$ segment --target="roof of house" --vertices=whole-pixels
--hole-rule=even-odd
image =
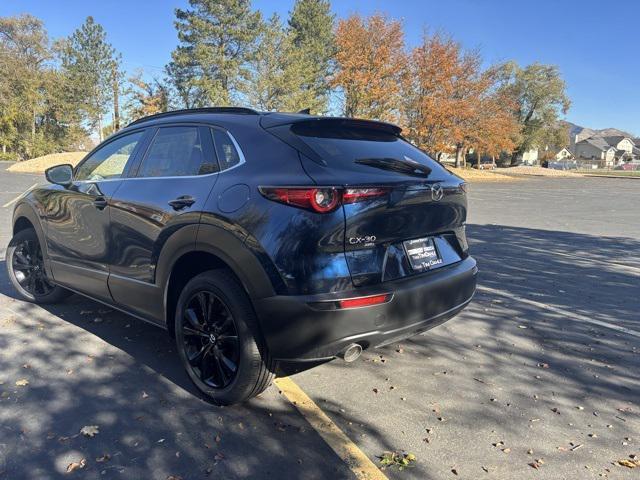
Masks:
[[[578,144],[582,143],[586,143],[591,145],[597,148],[602,151],[605,151],[612,147],[610,145],[604,138],[597,136],[593,136],[579,142],[578,143]]]
[[[604,140],[610,145],[615,147],[623,140],[629,137],[621,136],[603,136]]]

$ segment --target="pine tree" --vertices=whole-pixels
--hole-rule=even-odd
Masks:
[[[190,107],[213,105],[227,105],[239,100],[244,81],[249,77],[248,63],[255,54],[256,39],[260,33],[261,17],[260,12],[252,12],[249,0],[189,0],[190,9],[176,9],[176,18],[175,25],[178,32],[179,45],[172,53],[172,61],[166,70],[185,106]]]
[[[102,126],[103,118],[109,108],[110,103],[114,96],[114,71],[119,70],[119,56],[111,45],[107,42],[106,33],[101,25],[95,22],[90,15],[83,25],[61,44],[61,57],[63,70],[67,76],[70,96],[80,104],[86,120],[92,128],[97,130],[100,140],[104,139]]]
[[[333,61],[336,51],[334,31],[334,23],[335,15],[331,13],[330,1],[326,0],[296,0],[289,21],[289,29],[294,46],[302,57],[301,62],[304,68],[301,72],[302,80],[300,87],[303,92],[302,98],[309,103],[299,108],[309,108],[315,113],[326,113],[330,88],[329,79],[333,69]]]
[[[278,15],[274,14],[261,29],[261,34],[258,40],[258,47],[251,63],[250,75],[245,88],[247,100],[253,107],[268,111],[298,111],[314,104],[315,97],[313,92],[305,87],[306,78],[305,74],[312,66],[308,57],[295,45],[293,36],[290,31],[285,30]]]

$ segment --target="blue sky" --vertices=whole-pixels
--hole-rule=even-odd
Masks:
[[[446,31],[467,48],[479,48],[488,63],[513,59],[523,65],[536,61],[558,65],[567,83],[569,95],[573,103],[567,117],[569,121],[593,128],[617,127],[640,136],[640,68],[637,27],[640,20],[640,2],[632,0],[603,2],[592,0],[542,0],[530,1],[508,0],[394,0],[334,0],[331,6],[339,18],[355,12],[366,14],[382,12],[403,21],[408,46],[417,44],[424,29]],[[67,36],[90,15],[105,26],[111,43],[123,54],[124,66],[128,70],[143,68],[148,75],[160,75],[177,41],[173,23],[175,7],[185,7],[187,0],[100,0],[0,0],[0,16],[29,13],[43,19],[51,37]],[[276,11],[285,19],[294,0],[254,0],[253,5],[267,16]]]

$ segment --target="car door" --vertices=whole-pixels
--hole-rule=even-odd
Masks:
[[[163,322],[163,292],[160,286],[155,284],[156,267],[165,242],[176,234],[185,235],[195,243],[195,234],[202,209],[217,179],[218,165],[209,128],[194,124],[172,124],[155,129],[145,153],[140,158],[133,177],[125,179],[111,199],[111,239],[113,250],[110,269],[109,288],[115,301],[142,317],[158,322]]]
[[[75,169],[73,183],[68,187],[52,186],[46,203],[45,218],[47,249],[50,260],[53,277],[57,283],[101,300],[111,301],[107,283],[111,250],[109,230],[110,222],[110,200],[113,194],[120,186],[143,142],[146,131],[142,129],[114,137],[101,145],[87,156]]]

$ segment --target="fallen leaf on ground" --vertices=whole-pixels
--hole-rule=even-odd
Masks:
[[[17,386],[25,386],[29,385],[29,381],[26,379],[20,379],[15,382],[16,387]]]
[[[109,454],[105,454],[101,456],[96,458],[96,462],[101,463],[103,463],[108,461],[112,458],[111,457]]]
[[[85,436],[89,437],[93,437],[97,434],[99,433],[99,427],[95,425],[89,425],[81,428],[80,433]]]
[[[640,461],[638,460],[634,460],[622,459],[616,461],[616,464],[629,468],[633,468],[640,467]]]
[[[68,465],[66,469],[66,473],[71,473],[77,470],[82,469],[86,466],[86,460],[83,458],[77,462],[73,462]]]
[[[397,452],[385,452],[380,456],[378,456],[382,469],[389,467],[397,467],[401,471],[405,469],[414,466],[412,465],[416,460],[416,456],[410,452],[405,454]]]

